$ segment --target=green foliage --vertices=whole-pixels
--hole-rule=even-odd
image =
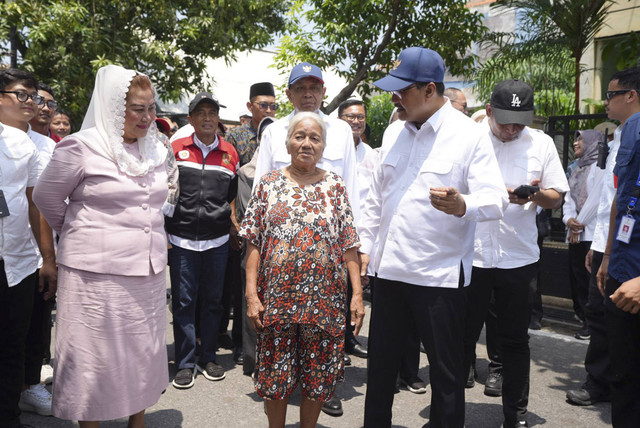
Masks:
[[[295,0],[288,14],[288,21],[275,60],[278,68],[287,70],[299,62],[308,61],[317,65],[324,70],[332,68],[350,83],[324,108],[327,113],[335,110],[341,102],[347,99],[356,89],[366,97],[374,90],[369,84],[388,73],[387,67],[397,56],[402,49],[413,46],[423,46],[432,48],[440,53],[452,74],[458,74],[474,65],[474,57],[468,53],[468,47],[487,30],[481,25],[481,16],[465,7],[465,0]]]
[[[640,64],[640,33],[636,32],[631,32],[621,38],[615,38],[605,43],[602,54],[603,60],[608,61],[612,58],[617,70],[623,70]]]
[[[210,88],[212,78],[206,74],[206,59],[223,57],[228,61],[232,60],[235,51],[265,46],[272,41],[272,37],[284,24],[284,12],[288,6],[288,1],[270,0],[237,0],[232,2],[221,0],[118,0],[114,1],[98,0],[87,1],[67,0],[17,0],[0,3],[0,44],[8,45],[9,30],[13,27],[17,30],[21,62],[17,66],[32,72],[41,80],[54,88],[60,105],[71,112],[76,124],[82,116],[90,99],[95,73],[99,67],[111,63],[138,70],[150,76],[162,99],[178,100],[183,90]]]
[[[543,50],[566,49],[573,61],[574,113],[578,113],[580,104],[580,87],[581,61],[583,54],[594,38],[597,33],[605,24],[605,19],[610,8],[613,4],[614,0],[498,0],[493,6],[500,8],[508,7],[519,9],[532,24],[528,34],[524,31],[526,42],[522,44],[536,48],[533,50],[544,55]]]
[[[494,55],[488,59],[477,69],[468,76],[477,82],[475,89],[478,99],[485,102],[489,100],[494,87],[498,82],[508,79],[519,79],[531,84],[535,92],[534,98],[536,114],[542,116],[573,114],[574,110],[573,77],[573,62],[567,50],[560,46],[555,49],[544,49],[543,45],[531,43],[531,39],[516,42],[513,35],[500,35],[494,34],[491,39],[487,39],[481,44],[493,50]]]
[[[383,134],[388,125],[391,114],[394,108],[390,93],[384,93],[382,94],[373,96],[368,99],[366,103],[367,115],[367,122],[371,129],[369,145],[374,148],[381,146]]]

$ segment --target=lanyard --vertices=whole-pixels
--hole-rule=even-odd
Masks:
[[[627,207],[627,216],[631,216],[632,211],[634,210],[637,204],[640,197],[640,171],[638,177],[638,178],[635,184],[634,190],[631,192],[631,196]]]

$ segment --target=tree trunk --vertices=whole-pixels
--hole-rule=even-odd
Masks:
[[[577,56],[579,57],[575,57],[574,84],[575,92],[574,90],[575,102],[574,101],[575,108],[575,114],[579,114],[580,112],[580,61],[581,57]]]
[[[15,26],[11,26],[9,31],[10,45],[10,64],[11,68],[17,68],[18,41],[17,32]]]

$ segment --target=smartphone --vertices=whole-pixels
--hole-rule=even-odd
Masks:
[[[527,198],[531,195],[539,191],[540,190],[538,186],[525,185],[521,185],[513,191],[519,198],[525,199]]]

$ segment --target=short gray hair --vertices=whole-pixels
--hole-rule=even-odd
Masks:
[[[327,134],[327,130],[326,125],[324,121],[320,115],[314,112],[300,112],[295,114],[292,118],[289,123],[286,139],[286,145],[288,149],[289,142],[294,130],[300,122],[306,119],[312,119],[320,126],[321,130],[321,135],[323,143],[323,148],[326,148]]]

